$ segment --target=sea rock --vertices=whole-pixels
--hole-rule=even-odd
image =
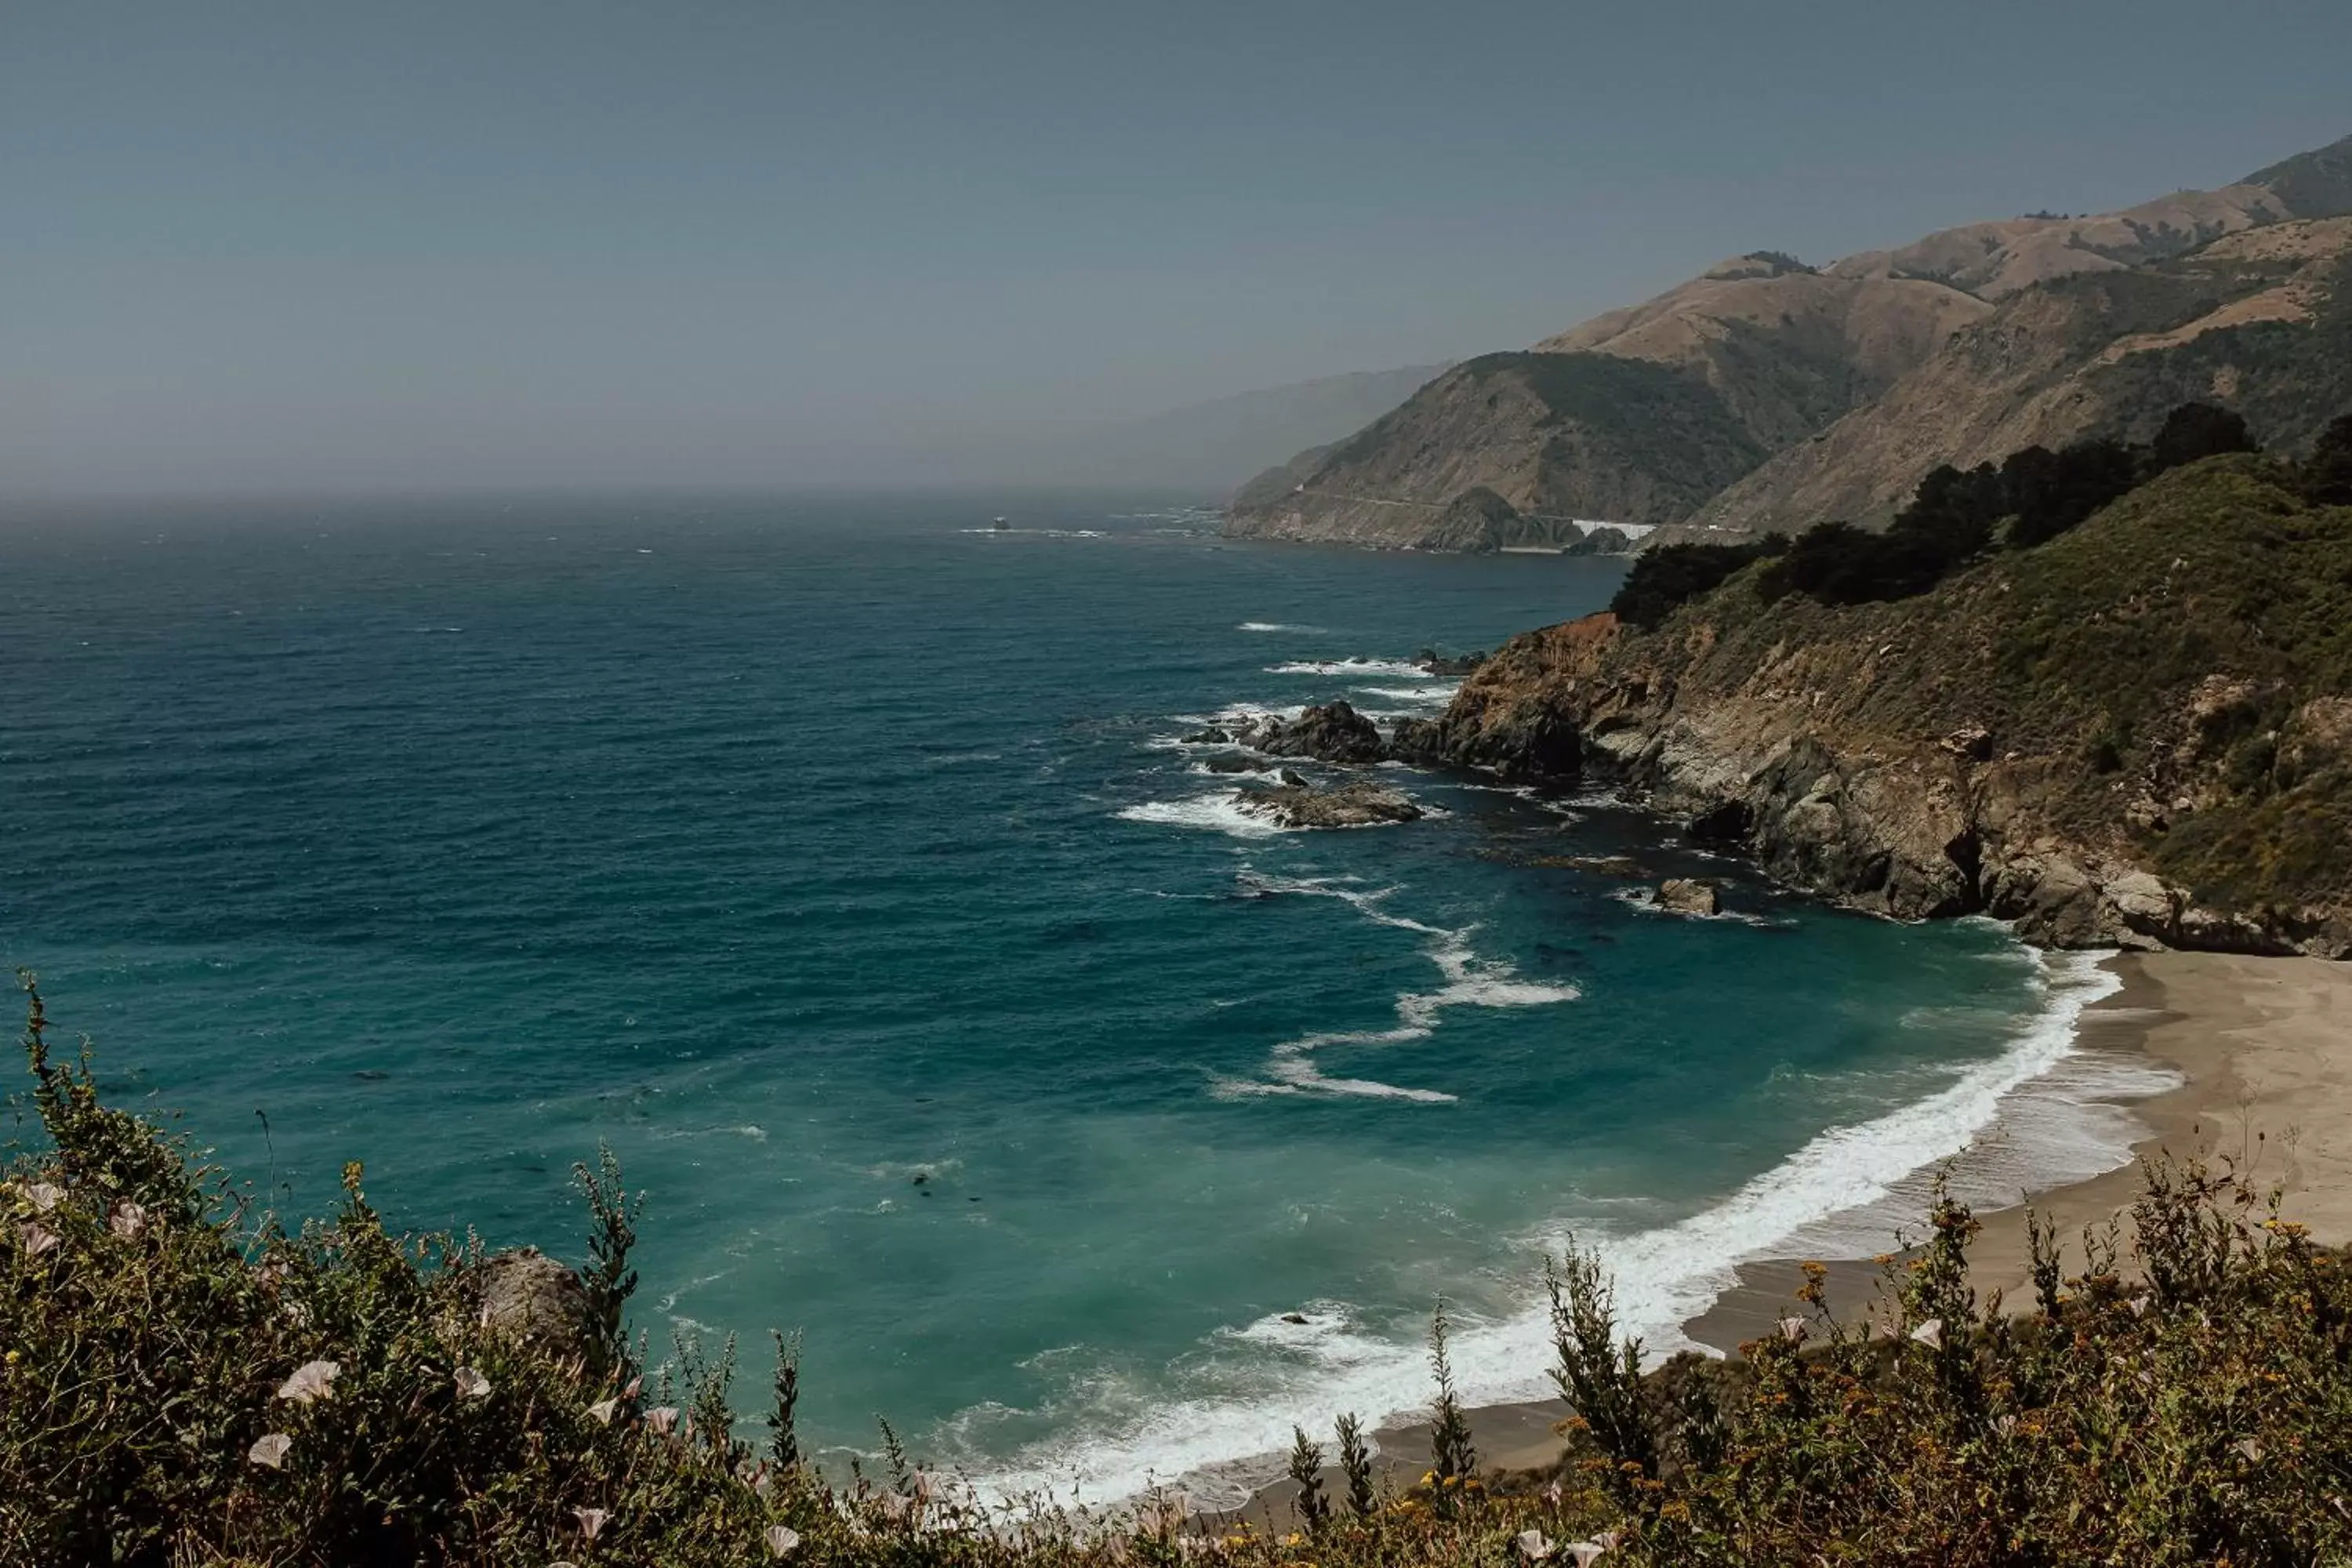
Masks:
[[[1540,868],[1570,869],[1622,881],[1649,881],[1654,873],[1630,857],[1538,853],[1528,853],[1501,848],[1478,850],[1479,858],[1512,865]]]
[[[561,1360],[585,1354],[591,1333],[586,1290],[575,1270],[531,1247],[525,1247],[493,1254],[483,1261],[478,1285],[481,1314],[486,1326],[530,1339]]]
[[[1270,717],[1235,739],[1269,755],[1307,758],[1341,764],[1367,764],[1385,760],[1389,751],[1373,721],[1356,711],[1349,702],[1336,700],[1328,704],[1308,707],[1295,720],[1286,721]]]
[[[1690,916],[1712,916],[1720,912],[1720,902],[1716,888],[1706,881],[1686,879],[1669,879],[1661,882],[1655,893],[1655,907],[1665,911]]]
[[[1424,810],[1402,793],[1368,780],[1356,780],[1330,789],[1317,789],[1286,769],[1281,783],[1274,786],[1244,788],[1236,802],[1244,811],[1285,827],[1306,828],[1356,827],[1412,821],[1423,816]]]
[[[1441,654],[1432,648],[1424,647],[1416,653],[1412,661],[1415,667],[1433,676],[1454,678],[1467,677],[1486,662],[1488,655],[1483,650],[1462,655],[1449,656]]]
[[[1567,856],[1538,858],[1535,863],[1540,865],[1556,865],[1600,876],[1624,880],[1641,880],[1651,875],[1646,868],[1630,858],[1616,856]]]
[[[1263,773],[1273,767],[1273,763],[1262,758],[1241,753],[1234,753],[1208,758],[1204,764],[1210,773],[1223,774]]]

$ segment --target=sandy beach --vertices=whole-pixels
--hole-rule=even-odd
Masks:
[[[2110,961],[2122,988],[2083,1014],[2078,1038],[2082,1050],[2143,1053],[2179,1073],[2179,1087],[2130,1107],[2147,1132],[2136,1145],[2137,1154],[2233,1161],[2260,1191],[2279,1190],[2284,1212],[2327,1246],[2352,1243],[2352,965],[2315,959],[2169,952],[2125,954]],[[1731,1354],[1788,1314],[1801,1278],[1797,1258],[1742,1264],[1739,1282],[1685,1330],[1699,1344]],[[2129,1268],[2129,1207],[2142,1183],[2137,1162],[2093,1179],[2031,1196],[2031,1206],[2056,1221],[2070,1268],[2080,1266],[2083,1229],[2120,1218]],[[1492,1468],[1528,1468],[1549,1464],[1560,1450],[1553,1427],[1567,1413],[1557,1401],[1482,1407],[1469,1414],[1484,1463]],[[1983,1228],[1973,1247],[1974,1279],[1980,1300],[1996,1290],[2019,1307],[2031,1302],[2024,1205],[1979,1214]],[[1832,1264],[1831,1305],[1843,1317],[1867,1310],[1878,1289],[1882,1270],[1870,1261]],[[1385,1427],[1378,1434],[1385,1470],[1416,1475],[1426,1463],[1427,1426]],[[1251,1517],[1283,1521],[1289,1489],[1286,1483],[1257,1493],[1244,1511]]]
[[[2136,1153],[2233,1162],[2261,1191],[2279,1190],[2285,1215],[2310,1226],[2316,1240],[2334,1246],[2352,1241],[2352,966],[2318,960],[2196,952],[2127,953],[2111,961],[2123,988],[2083,1015],[2079,1037],[2082,1050],[2141,1052],[2180,1074],[2180,1087],[2130,1107],[2147,1131]],[[1729,1353],[1784,1315],[1801,1277],[1795,1259],[1744,1264],[1739,1285],[1685,1329],[1700,1343]],[[2137,1161],[2088,1181],[2031,1195],[2030,1205],[2055,1221],[2071,1267],[2080,1263],[2083,1229],[2121,1218],[2128,1246],[2128,1209],[2142,1184]],[[1979,1214],[1983,1228],[1973,1247],[1974,1278],[1980,1298],[1998,1290],[2013,1304],[2030,1297],[2024,1205]],[[1832,1265],[1832,1304],[1842,1315],[1861,1311],[1877,1290],[1879,1270],[1868,1262]]]

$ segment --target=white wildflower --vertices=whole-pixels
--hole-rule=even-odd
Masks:
[[[680,1412],[675,1406],[659,1406],[645,1412],[645,1424],[656,1434],[668,1435],[677,1426]]]
[[[299,1404],[306,1404],[327,1395],[341,1370],[340,1363],[326,1360],[313,1360],[298,1368],[278,1390],[276,1397]]]
[[[1910,1332],[1910,1340],[1933,1349],[1941,1347],[1944,1325],[1941,1319],[1931,1319],[1923,1322]]]
[[[471,1366],[460,1366],[454,1371],[453,1379],[457,1395],[462,1398],[479,1398],[490,1394],[491,1384],[486,1375]]]
[[[1783,1340],[1791,1344],[1801,1344],[1808,1336],[1808,1326],[1803,1319],[1792,1316],[1780,1321],[1778,1327]]]
[[[1136,1519],[1139,1528],[1148,1533],[1160,1535],[1172,1533],[1182,1527],[1191,1510],[1190,1498],[1181,1490],[1157,1491],[1137,1512]]]
[[[1528,1562],[1542,1562],[1553,1555],[1554,1544],[1538,1529],[1529,1529],[1514,1537],[1514,1543],[1520,1555]]]
[[[781,1559],[797,1548],[801,1540],[797,1532],[786,1526],[780,1524],[768,1527],[762,1538],[771,1557]]]
[[[147,1218],[147,1212],[142,1205],[126,1200],[115,1205],[109,1217],[109,1229],[118,1237],[128,1240],[136,1237],[143,1227]]]
[[[609,1425],[614,1417],[618,1405],[617,1398],[605,1398],[588,1406],[588,1412],[600,1425]]]
[[[249,1462],[274,1468],[282,1468],[283,1461],[291,1446],[292,1439],[288,1434],[271,1433],[259,1437],[248,1449],[247,1458]]]
[[[584,1536],[591,1543],[595,1541],[610,1517],[606,1510],[592,1508],[574,1508],[572,1511]]]
[[[1591,1563],[1608,1552],[1610,1548],[1599,1542],[1588,1540],[1568,1542],[1564,1549],[1579,1568],[1588,1568]]]
[[[26,1194],[36,1213],[45,1214],[53,1210],[66,1197],[65,1189],[54,1184],[40,1182],[27,1184]]]
[[[58,1237],[41,1224],[27,1222],[19,1226],[19,1242],[27,1257],[37,1257],[56,1247],[58,1243]]]

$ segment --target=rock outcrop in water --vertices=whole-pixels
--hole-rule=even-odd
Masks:
[[[1240,792],[1236,802],[1242,810],[1281,826],[1296,828],[1347,828],[1409,822],[1425,816],[1423,809],[1400,792],[1369,780],[1354,780],[1329,789],[1317,788],[1286,769],[1281,783],[1271,787],[1248,787]]]
[[[1390,752],[1375,723],[1343,700],[1307,708],[1294,721],[1265,715],[1210,727],[1188,738],[1195,743],[1238,745],[1272,756],[1307,759],[1341,764],[1368,764],[1385,760]]]
[[[1716,888],[1706,881],[1688,879],[1667,879],[1660,883],[1654,893],[1655,907],[1664,911],[1689,916],[1707,917],[1720,913],[1720,900]]]
[[[1483,650],[1454,656],[1442,655],[1433,648],[1423,647],[1415,654],[1412,662],[1418,668],[1430,675],[1446,678],[1461,678],[1475,672],[1489,656]]]
[[[1751,566],[1644,634],[1606,613],[1515,637],[1469,678],[1442,719],[1399,724],[1395,750],[1417,761],[1489,768],[1513,778],[1606,778],[1635,799],[1687,817],[1696,837],[1748,852],[1776,880],[1905,920],[1979,913],[2016,921],[2028,939],[2056,946],[2154,945],[2352,956],[2352,508],[2305,507],[2262,458],[2223,457],[2169,474],[2048,544],[1999,554],[1912,599],[1843,606],[1759,592],[1765,567]]]

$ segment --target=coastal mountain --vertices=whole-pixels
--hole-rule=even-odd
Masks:
[[[1878,523],[1927,469],[2091,434],[2137,435],[2188,395],[2243,411],[2287,444],[2302,437],[2287,405],[2328,407],[2347,358],[2337,346],[2351,204],[2352,137],[2211,192],[2180,192],[2119,213],[2080,217],[2042,215],[1946,229],[1911,245],[1813,268],[1774,251],[1738,257],[1642,305],[1601,315],[1520,353],[1484,356],[1455,367],[1351,438],[1302,454],[1244,488],[1228,513],[1228,532],[1395,548],[1464,548],[1461,531],[1443,521],[1466,490],[1489,489],[1518,515],[1476,533],[1468,548],[1576,543],[1591,531],[1575,519],[1721,531],[1796,530],[1831,517]]]
[[[2095,268],[2014,291],[1983,318],[1960,329],[1917,369],[1811,440],[1786,448],[1700,509],[1696,521],[1719,530],[1796,531],[1822,520],[1881,523],[1928,470],[1945,463],[1966,469],[2030,446],[2058,447],[2090,437],[2144,439],[2171,406],[2201,397],[2242,414],[2284,447],[2301,447],[2352,396],[2352,217],[2338,216],[2240,230],[2181,256],[2124,269]]]
[[[1675,367],[1608,354],[1489,354],[1455,367],[1359,435],[1249,487],[1254,504],[1233,511],[1230,531],[1393,547],[1444,547],[1455,501],[1473,489],[1490,491],[1514,514],[1492,533],[1495,546],[1559,544],[1582,539],[1579,518],[1645,525],[1682,518],[1771,451],[1702,380]]]
[[[1897,918],[1980,913],[2018,921],[2022,935],[2058,946],[2163,945],[2352,956],[2352,424],[2330,437],[2347,448],[2305,474],[2254,454],[2210,458],[2161,475],[2070,531],[2029,547],[1991,548],[1923,594],[1822,594],[1794,589],[1787,561],[1765,553],[1642,629],[1609,612],[1514,638],[1465,681],[1444,719],[1396,737],[1401,752],[1530,777],[1594,776],[1690,820],[1697,835],[1751,853],[1778,880]]]
[[[1923,361],[1954,329],[1990,307],[1939,282],[1829,277],[1780,256],[1738,257],[1649,304],[1601,318],[1526,352],[1486,355],[1457,366],[1351,439],[1300,458],[1243,491],[1231,514],[1231,532],[1393,547],[1451,548],[1443,520],[1458,497],[1475,487],[1490,490],[1519,514],[1516,524],[1495,533],[1496,546],[1576,544],[1590,531],[1577,519],[1652,527],[1680,521],[1775,451],[1823,427]]]

